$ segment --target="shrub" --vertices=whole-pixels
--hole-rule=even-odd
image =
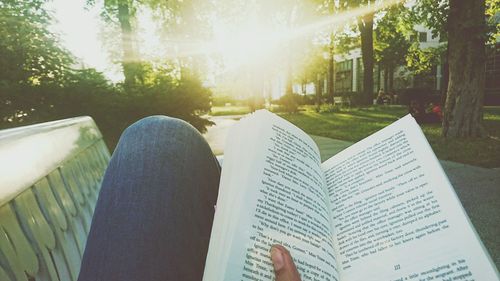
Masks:
[[[139,119],[152,115],[166,115],[183,119],[190,123],[201,132],[205,131],[207,126],[212,124],[209,120],[199,117],[210,109],[210,91],[202,86],[201,81],[195,77],[187,75],[178,80],[161,79],[154,84],[138,86],[131,92],[127,92],[119,85],[112,85],[99,73],[93,70],[74,71],[71,77],[67,79],[63,85],[47,84],[31,86],[3,81],[0,85],[0,97],[3,102],[0,106],[1,118],[0,128],[6,128],[84,115],[91,116],[96,122],[104,136],[108,147],[112,150],[116,144],[122,131],[128,126]]]
[[[301,101],[303,101],[303,96],[302,96],[295,94],[286,94],[280,98],[277,103],[277,104],[281,106],[283,111],[290,113],[294,113],[298,112],[298,107],[300,103],[301,105]]]
[[[250,108],[250,112],[253,112],[259,109],[263,109],[265,106],[265,100],[263,97],[259,97],[253,96],[245,100],[244,104],[248,106]]]

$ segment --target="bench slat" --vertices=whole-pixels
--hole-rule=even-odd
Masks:
[[[102,180],[110,155],[100,133],[92,119],[88,117],[83,117],[0,131],[0,162],[6,169],[0,169],[0,281],[44,280],[57,281],[77,281],[78,274],[93,213]]]
[[[13,279],[19,281],[28,281],[26,273],[34,277],[39,270],[39,263],[33,246],[29,241],[23,231],[10,204],[0,207],[0,248],[6,259],[6,264],[1,265],[3,269],[9,268]]]
[[[70,229],[64,212],[57,201],[50,187],[47,179],[43,179],[36,184],[34,189],[40,202],[40,206],[48,221],[49,221],[55,235],[58,243],[62,249],[62,250],[71,278],[67,280],[76,280],[78,276],[81,260],[78,244],[73,234]],[[58,272],[62,272],[58,266]],[[64,278],[60,279],[64,281]]]

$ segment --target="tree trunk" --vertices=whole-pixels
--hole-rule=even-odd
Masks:
[[[334,104],[334,80],[335,76],[334,61],[334,50],[333,35],[331,35],[332,41],[330,42],[329,51],[329,57],[328,55],[329,61],[328,73],[327,82],[327,94],[329,99],[331,99],[331,103]]]
[[[321,107],[322,100],[323,82],[323,78],[321,75],[317,75],[317,79],[316,96],[316,112],[319,112]]]
[[[287,79],[286,86],[286,90],[285,94],[289,95],[293,94],[293,84],[292,75],[291,66],[288,67]]]
[[[393,92],[391,91],[395,90],[393,89],[394,81],[394,68],[392,65],[388,67],[388,82],[387,91]]]
[[[442,80],[441,99],[441,105],[445,106],[446,102],[447,94],[447,89],[449,82],[449,65],[448,61],[449,55],[449,44],[447,44],[447,46],[446,51],[444,55],[445,57],[441,60],[444,61],[442,73],[443,81]]]
[[[292,60],[290,57],[288,60],[288,64],[286,78],[286,86],[285,93],[286,95],[290,95],[293,94],[293,83],[292,64]]]
[[[389,87],[388,83],[389,79],[389,68],[390,67],[386,66],[384,68],[384,73],[383,88],[385,92],[389,92]]]
[[[287,75],[286,79],[286,83],[285,94],[289,95],[293,94],[293,79],[292,60],[293,62],[292,46],[293,42],[291,40],[288,42],[287,61],[287,71],[286,75]]]
[[[373,76],[374,61],[373,38],[373,13],[369,13],[358,19],[358,27],[360,31],[361,35],[361,46],[363,65],[364,69],[363,84],[363,92],[362,103],[366,105],[372,104],[373,97],[373,89],[374,85]]]
[[[336,66],[335,61],[333,55],[332,56],[332,60],[333,64],[332,65],[333,69],[332,74],[333,72],[332,79],[332,104],[333,102],[333,96],[335,95],[336,77]]]
[[[484,136],[485,132],[482,126],[484,90],[485,86],[485,39],[486,35],[485,14],[485,0],[472,1],[450,0],[450,9],[448,17],[449,73],[448,91],[444,113],[443,128],[442,132],[443,136],[455,138],[460,137],[477,137]]]
[[[122,66],[125,79],[125,86],[132,86],[135,82],[136,71],[137,55],[135,48],[135,39],[132,28],[130,20],[130,13],[129,6],[127,1],[119,1],[118,8],[118,17],[120,24],[122,40],[123,57],[122,58]]]

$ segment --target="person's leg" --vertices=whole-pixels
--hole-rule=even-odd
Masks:
[[[143,119],[129,127],[123,134],[111,159],[105,174],[94,214],[78,281],[123,280],[175,280],[192,281],[202,279],[217,196],[220,173],[220,168],[208,145],[200,134],[186,122],[162,116],[154,116]]]

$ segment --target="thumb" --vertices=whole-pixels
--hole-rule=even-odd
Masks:
[[[276,281],[301,281],[300,276],[289,252],[283,246],[279,245],[273,245],[271,248],[271,258],[274,268],[276,279]]]

